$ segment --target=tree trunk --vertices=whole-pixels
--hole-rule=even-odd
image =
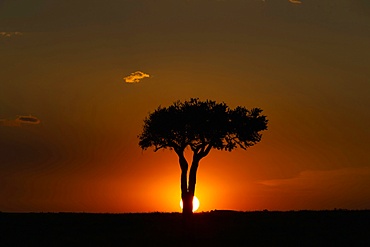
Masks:
[[[197,171],[199,162],[199,159],[195,157],[193,157],[192,165],[191,166],[189,176],[189,182],[187,190],[185,194],[186,195],[182,197],[183,203],[183,213],[185,217],[190,216],[193,214],[193,199],[195,194],[196,176]]]
[[[192,202],[193,197],[188,193],[187,175],[188,169],[188,164],[183,154],[184,153],[178,153],[180,166],[181,170],[181,196],[183,204],[183,207],[182,212],[185,217],[191,216],[193,207]]]
[[[192,164],[190,169],[189,178],[189,182],[188,191],[190,194],[192,198],[193,198],[195,194],[196,176],[197,171],[200,159],[194,156],[193,159]]]
[[[188,192],[186,192],[182,194],[183,207],[183,211],[182,212],[184,216],[185,217],[187,218],[192,216],[193,212],[193,205],[192,200],[193,202],[193,196]]]
[[[193,158],[192,164],[190,170],[189,177],[189,181],[188,183],[187,176],[188,168],[188,164],[183,153],[181,152],[177,152],[178,156],[179,156],[179,160],[181,171],[181,196],[183,204],[183,207],[182,212],[185,218],[189,218],[192,216],[193,212],[193,200],[195,192],[196,179],[196,175],[200,159],[203,157],[198,154],[194,153]]]

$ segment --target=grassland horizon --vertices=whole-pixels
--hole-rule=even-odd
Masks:
[[[68,213],[64,212],[54,213],[0,213],[0,229],[3,236],[0,240],[0,246],[50,246],[148,246],[277,246],[369,246],[370,238],[368,231],[370,227],[370,210],[352,210],[339,209],[333,210],[311,211],[307,210],[297,211],[257,211],[241,212],[229,210],[215,210],[208,212],[195,213],[190,222],[186,222],[179,212],[169,213],[153,212],[149,213]]]

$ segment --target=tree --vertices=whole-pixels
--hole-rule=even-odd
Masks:
[[[178,156],[181,170],[181,197],[183,201],[183,215],[192,215],[192,211],[193,207],[192,202],[195,192],[196,176],[200,160],[209,154],[212,149],[231,151],[238,147],[245,149],[259,142],[262,136],[260,132],[267,129],[267,120],[265,116],[261,114],[262,110],[258,108],[254,108],[249,110],[244,107],[239,106],[234,109],[230,109],[225,103],[217,103],[211,100],[201,101],[197,98],[192,98],[188,101],[182,102],[178,101],[167,107],[160,106],[145,119],[142,133],[138,136],[139,140],[139,146],[144,150],[150,147],[154,147],[154,152],[163,149],[167,149],[174,150]],[[188,172],[189,166],[184,154],[186,148],[190,148],[193,154],[188,178]]]

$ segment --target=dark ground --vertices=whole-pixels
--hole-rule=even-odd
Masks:
[[[0,247],[13,246],[370,246],[370,211],[357,211],[335,210],[333,211],[251,212],[216,211],[194,214],[192,221],[185,224],[181,214],[177,213],[109,214],[67,213],[0,213]]]

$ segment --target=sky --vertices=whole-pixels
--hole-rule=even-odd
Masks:
[[[239,106],[262,108],[269,121],[268,130],[263,132],[262,141],[245,151],[240,149],[230,152],[213,150],[200,162],[195,193],[200,201],[199,211],[225,209],[245,211],[276,210],[370,209],[370,2],[366,0],[149,0],[69,1],[47,0],[0,0],[0,212],[180,212],[180,169],[176,154],[171,150],[157,151],[139,149],[137,136],[141,133],[144,119],[160,105],[167,106],[178,100],[187,100],[194,97],[224,102],[232,108]]]

